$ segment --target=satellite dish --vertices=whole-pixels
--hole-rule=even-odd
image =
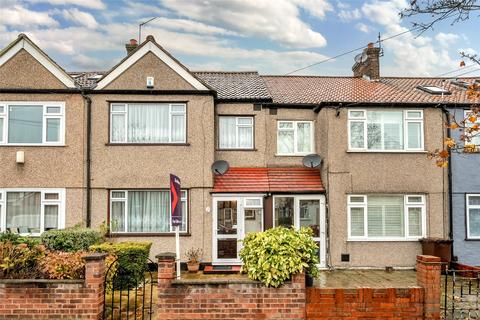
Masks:
[[[362,61],[361,62],[362,56],[362,54],[357,54],[354,59],[355,62],[357,63],[361,63]]]
[[[320,166],[322,162],[322,158],[317,154],[312,154],[305,156],[302,161],[303,165],[308,168],[316,168]]]
[[[228,170],[229,169],[229,165],[227,161],[222,160],[218,160],[213,163],[211,167],[212,172],[217,175],[221,175],[225,174]]]
[[[361,61],[362,63],[365,62],[368,58],[368,56],[366,52],[364,50],[361,57]]]

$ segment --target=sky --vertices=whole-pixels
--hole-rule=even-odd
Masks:
[[[0,0],[0,48],[4,47],[21,33],[25,33],[51,57],[67,71],[103,71],[109,69],[125,56],[125,45],[131,38],[138,39],[138,25],[151,18],[157,18],[144,26],[142,30],[142,41],[149,33],[166,49],[191,70],[257,70],[263,74],[285,74],[377,41],[379,36],[386,38],[410,29],[413,21],[400,19],[398,13],[408,5],[406,0],[161,0]],[[381,76],[438,76],[448,72],[447,76],[480,76],[480,67],[466,60],[467,67],[460,69],[460,51],[471,53],[480,53],[480,44],[477,33],[480,17],[476,15],[469,20],[452,25],[450,21],[444,22],[421,34],[410,32],[382,43]],[[314,75],[352,75],[351,68],[359,51],[328,61],[295,73]]]

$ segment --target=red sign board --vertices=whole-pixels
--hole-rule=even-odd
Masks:
[[[176,176],[170,173],[170,189],[171,211],[171,216],[172,226],[176,227],[182,225],[182,215],[181,194],[181,190],[180,179]]]

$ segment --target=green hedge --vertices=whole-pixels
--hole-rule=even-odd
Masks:
[[[319,260],[318,253],[318,246],[312,237],[314,232],[309,228],[302,228],[299,230],[289,229],[282,227],[277,227],[264,232],[252,233],[248,233],[243,241],[243,247],[239,254],[243,262],[242,270],[248,273],[249,278],[260,281],[267,286],[278,287],[290,278],[294,274],[299,273],[305,270],[314,277],[318,275],[318,270],[316,266]]]
[[[87,251],[90,246],[100,243],[102,240],[102,236],[100,232],[92,229],[86,228],[75,227],[59,230],[50,230],[45,232],[41,235],[41,239],[46,248],[50,250],[70,252],[83,251]]]
[[[31,248],[41,243],[39,239],[37,238],[23,236],[17,235],[19,234],[10,233],[2,232],[4,233],[0,233],[0,243],[10,242],[14,244],[15,245],[23,244],[27,244],[28,247]]]
[[[152,243],[150,242],[120,242],[116,243],[104,243],[90,246],[90,250],[96,252],[103,252],[115,255],[118,259],[117,274],[118,275],[115,279],[115,288],[129,288],[138,286],[144,280],[144,274],[148,269],[148,260]]]

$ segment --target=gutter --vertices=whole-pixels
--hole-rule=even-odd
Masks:
[[[86,104],[87,119],[86,130],[87,137],[86,146],[86,227],[91,227],[91,167],[91,109],[92,101],[85,91],[82,91],[81,94]]]

